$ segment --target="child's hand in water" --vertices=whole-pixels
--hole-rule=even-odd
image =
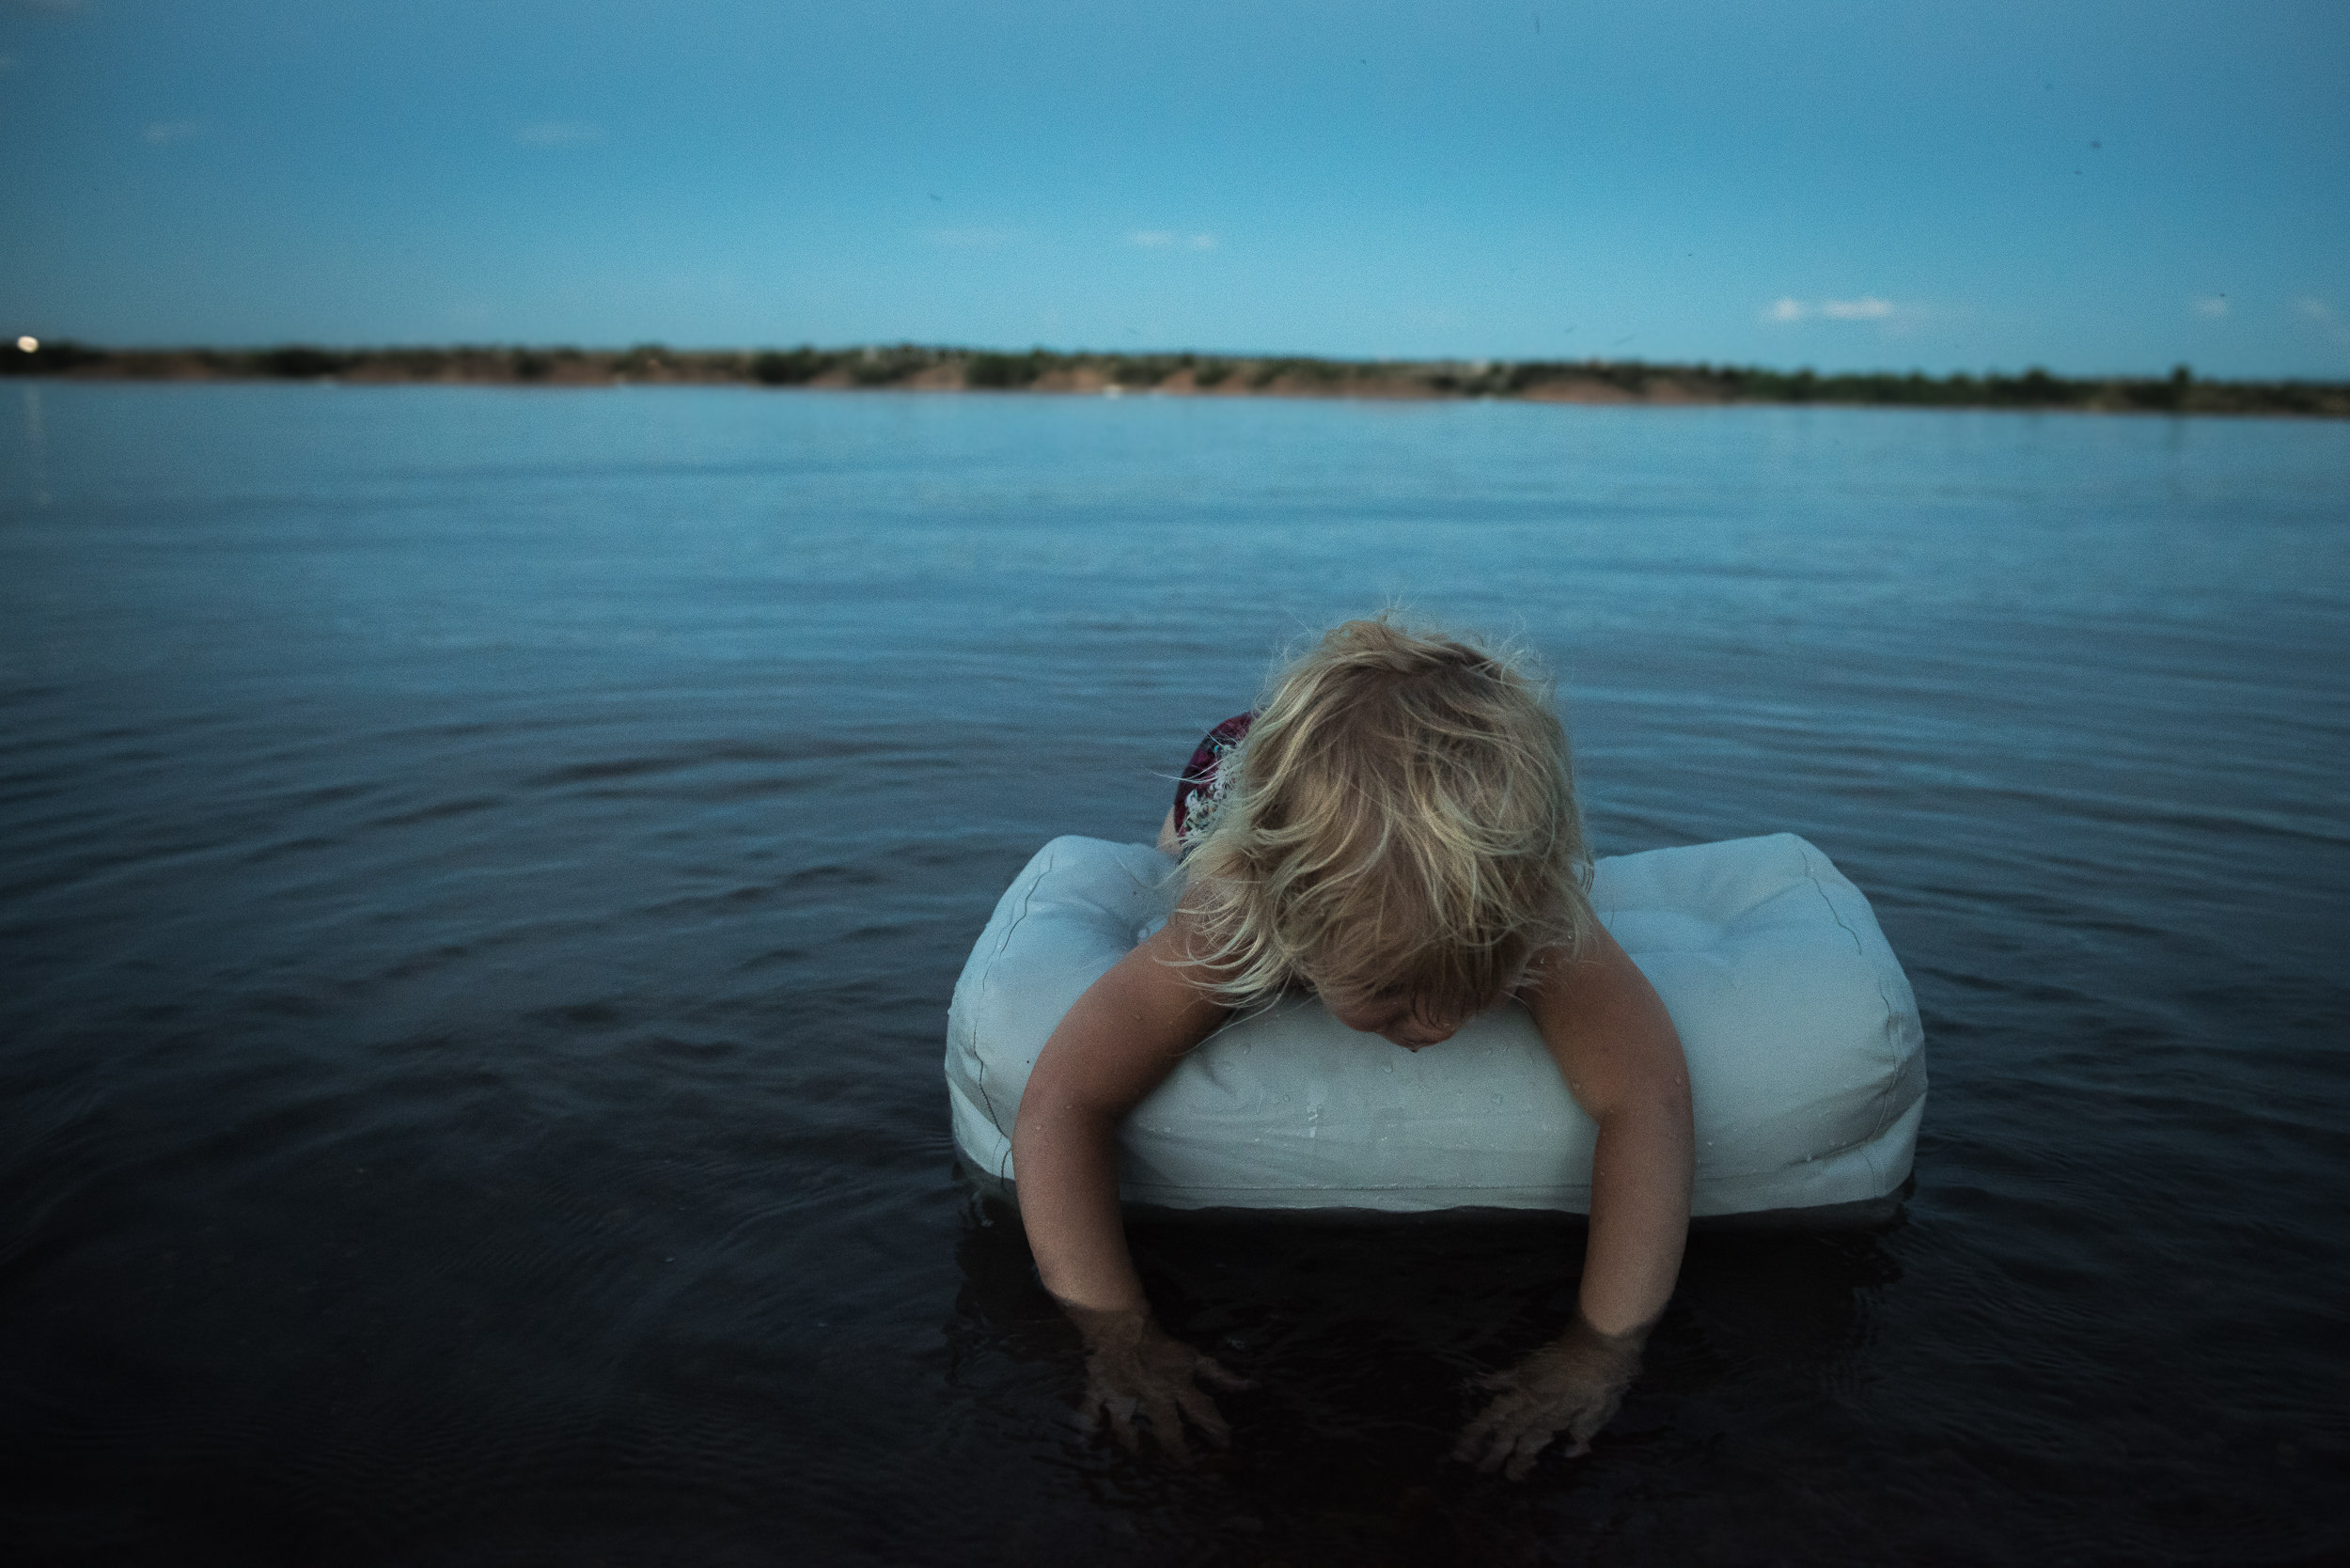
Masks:
[[[1566,1458],[1588,1453],[1590,1440],[1615,1414],[1624,1391],[1638,1374],[1645,1329],[1611,1337],[1596,1329],[1579,1312],[1561,1337],[1529,1355],[1517,1367],[1476,1380],[1476,1385],[1498,1394],[1464,1432],[1451,1457],[1475,1462],[1482,1474],[1504,1466],[1510,1481],[1522,1480],[1543,1450],[1562,1432],[1571,1440]]]
[[[1133,1418],[1138,1411],[1149,1418],[1150,1428],[1163,1451],[1181,1465],[1191,1459],[1183,1426],[1186,1418],[1219,1448],[1229,1440],[1229,1425],[1195,1378],[1230,1391],[1254,1388],[1252,1381],[1233,1374],[1211,1357],[1164,1333],[1145,1309],[1098,1310],[1063,1302],[1063,1309],[1078,1326],[1087,1343],[1088,1384],[1079,1410],[1089,1430],[1096,1430],[1105,1415],[1120,1444],[1130,1452],[1140,1452]]]

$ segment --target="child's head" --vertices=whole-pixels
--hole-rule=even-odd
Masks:
[[[1190,855],[1187,902],[1214,945],[1202,956],[1220,972],[1214,990],[1236,1003],[1303,981],[1349,1024],[1408,1043],[1433,1043],[1509,992],[1538,949],[1579,944],[1592,918],[1583,890],[1589,872],[1563,733],[1543,685],[1503,656],[1449,637],[1407,631],[1386,619],[1345,622],[1277,673],[1242,745],[1227,762],[1229,789],[1214,827]]]

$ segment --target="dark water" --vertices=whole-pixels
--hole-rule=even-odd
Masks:
[[[2350,425],[1785,410],[1647,411],[641,391],[587,392],[14,386],[0,412],[0,1556],[39,1563],[2323,1561],[2350,1551],[2344,1021],[2350,1017]],[[1198,730],[1244,705],[1275,644],[1397,595],[1464,625],[1521,632],[1562,674],[1589,812],[1606,852],[1793,828],[1821,843],[1871,896],[1920,995],[1935,1081],[1911,1201],[1882,1233],[1699,1236],[1645,1379],[1595,1454],[1513,1487],[1439,1462],[1469,1403],[1459,1383],[1547,1338],[1572,1300],[1580,1234],[1563,1226],[1144,1231],[1137,1251],[1165,1318],[1265,1384],[1234,1399],[1230,1463],[1183,1474],[1087,1445],[1066,1426],[1075,1345],[1032,1281],[1015,1223],[957,1185],[938,1067],[950,982],[1002,884],[1053,833],[1145,838]]]

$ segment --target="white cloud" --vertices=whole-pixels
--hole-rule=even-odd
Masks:
[[[1821,314],[1830,319],[1842,320],[1882,320],[1894,315],[1894,307],[1890,302],[1872,296],[1866,296],[1854,300],[1829,300],[1822,302],[1820,308]]]
[[[1127,233],[1126,240],[1128,243],[1143,248],[1157,249],[1182,248],[1196,251],[1204,251],[1215,248],[1217,242],[1214,233],[1201,232],[1186,235],[1171,230],[1136,230]]]
[[[2305,296],[2295,302],[2296,311],[2316,325],[2322,333],[2336,343],[2350,345],[2350,323],[2344,322],[2340,314],[2326,302],[2314,297]]]
[[[995,249],[1016,243],[1023,238],[1021,231],[1011,227],[981,227],[939,228],[926,231],[922,237],[928,243],[948,248],[971,249]]]
[[[1763,320],[1787,324],[1817,318],[1840,321],[1873,321],[1890,323],[1918,314],[1917,307],[1902,306],[1873,295],[1853,299],[1807,301],[1782,296],[1764,309]]]
[[[152,145],[166,145],[193,138],[200,133],[201,126],[196,120],[150,122],[145,129],[144,139]]]
[[[528,146],[547,148],[573,148],[597,144],[604,138],[601,127],[588,122],[551,120],[537,122],[520,128],[515,133],[517,141]]]
[[[2226,318],[2231,312],[2231,306],[2225,295],[2206,295],[2196,297],[2190,301],[2190,307],[2197,316],[2211,319]]]

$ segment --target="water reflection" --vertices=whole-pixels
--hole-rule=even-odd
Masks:
[[[47,457],[43,409],[39,385],[27,382],[22,387],[24,415],[24,448],[30,496],[35,505],[45,507],[51,500],[47,478]]]
[[[998,1200],[969,1197],[956,1247],[961,1287],[944,1330],[956,1393],[987,1412],[998,1435],[1085,1473],[1092,1497],[1125,1513],[1142,1538],[1182,1553],[1218,1549],[1238,1560],[1390,1562],[1511,1560],[1606,1522],[1644,1494],[1702,1490],[1719,1438],[1762,1432],[1840,1400],[1858,1383],[1877,1295],[1904,1277],[1889,1243],[1902,1218],[1875,1231],[1742,1231],[1699,1227],[1667,1322],[1651,1343],[1648,1371],[1588,1461],[1548,1460],[1522,1485],[1477,1475],[1445,1457],[1478,1400],[1466,1381],[1512,1361],[1558,1331],[1574,1303],[1586,1230],[1579,1221],[1549,1217],[1330,1225],[1298,1221],[1134,1224],[1129,1232],[1137,1264],[1165,1324],[1261,1386],[1217,1399],[1234,1428],[1232,1448],[1188,1471],[1078,1435],[1070,1413],[1082,1382],[1080,1343],[1037,1279],[1015,1211]]]

